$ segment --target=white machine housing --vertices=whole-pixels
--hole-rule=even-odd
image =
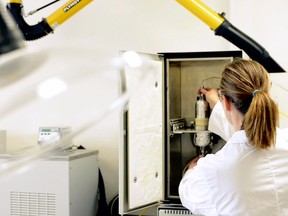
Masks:
[[[50,216],[96,216],[98,199],[97,195],[98,185],[98,150],[68,150],[51,156],[47,159],[39,161],[32,162],[28,171],[0,180],[0,194],[1,198],[0,215],[7,215],[20,216],[24,215],[35,216],[41,215]],[[0,158],[2,162],[13,158],[13,156],[2,154]]]

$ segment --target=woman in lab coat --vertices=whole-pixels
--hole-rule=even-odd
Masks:
[[[238,216],[283,216],[288,215],[288,131],[277,128],[279,116],[277,106],[269,94],[270,85],[269,74],[260,64],[252,60],[238,59],[226,66],[222,74],[219,91],[215,89],[202,89],[212,110],[209,122],[209,130],[219,135],[227,141],[223,148],[215,154],[209,154],[202,158],[192,160],[179,185],[179,195],[183,206],[189,209],[192,213],[211,216],[217,215]]]

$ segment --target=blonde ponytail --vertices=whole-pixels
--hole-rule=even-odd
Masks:
[[[230,64],[226,66],[222,74],[220,85],[220,92],[227,97],[240,113],[245,117],[241,128],[245,130],[249,143],[257,149],[266,149],[275,146],[276,136],[276,130],[279,120],[279,112],[276,104],[269,94],[270,86],[270,82],[268,73],[262,65],[257,62],[252,60],[236,59]]]
[[[247,112],[244,117],[243,127],[245,131],[249,141],[255,148],[260,149],[266,149],[275,146],[276,138],[276,129],[278,125],[279,114],[278,113],[278,108],[275,102],[271,99],[269,95],[264,92],[259,91],[254,95],[249,108]]]

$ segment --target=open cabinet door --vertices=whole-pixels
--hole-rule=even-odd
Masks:
[[[154,76],[145,83],[137,86],[130,97],[127,108],[123,112],[121,119],[123,135],[119,150],[119,212],[121,215],[158,202],[163,199],[164,195],[164,147],[163,98],[163,80],[162,60],[157,56],[154,55],[138,54],[145,59],[147,65],[143,69],[153,70]],[[140,70],[126,67],[122,72],[122,78],[121,82],[122,92],[135,85],[135,70]]]

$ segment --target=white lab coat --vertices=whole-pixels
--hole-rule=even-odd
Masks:
[[[221,103],[219,101],[214,107],[214,108],[209,119],[209,123],[208,130],[209,130],[218,135],[226,141],[228,141],[232,136],[234,132],[234,128],[228,121],[226,117]]]
[[[235,132],[222,149],[215,154],[209,154],[205,157],[199,159],[197,165],[193,169],[189,169],[185,174],[179,185],[179,195],[183,206],[191,210],[192,213],[210,216],[218,215],[237,216],[288,216],[288,129],[277,129],[276,150],[257,150],[249,144],[244,130]],[[213,126],[222,125],[222,123],[215,119],[223,114],[222,106],[218,104],[213,110],[209,123],[213,132]],[[231,134],[233,130],[228,126],[226,121],[226,126],[221,129],[216,130],[222,138],[228,138]],[[225,127],[228,133],[225,134]]]

